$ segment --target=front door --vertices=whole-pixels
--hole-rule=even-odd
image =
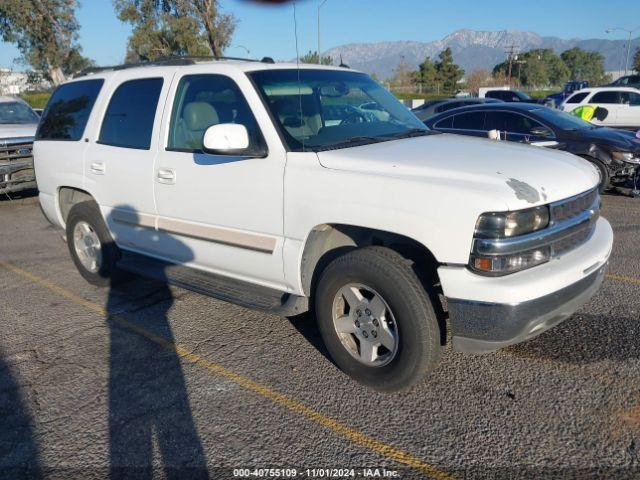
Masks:
[[[273,139],[274,132],[264,132],[259,128],[256,116],[264,123],[269,122],[266,110],[252,111],[248,104],[263,106],[245,75],[236,73],[236,78],[204,72],[199,74],[191,74],[176,78],[163,124],[162,146],[156,159],[154,170],[155,197],[158,215],[158,254],[171,261],[190,264],[209,271],[284,290],[284,277],[282,261],[283,229],[283,181],[286,153],[280,142]],[[268,153],[262,158],[205,154],[202,150],[202,138],[207,127],[221,123],[242,124],[247,128],[252,146],[267,146]],[[187,248],[173,249],[176,242]],[[243,89],[251,97],[246,99]]]

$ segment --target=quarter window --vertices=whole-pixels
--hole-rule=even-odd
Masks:
[[[247,129],[252,147],[262,145],[263,141],[256,121],[244,97],[239,88],[233,80],[226,76],[205,74],[186,76],[182,78],[178,86],[173,108],[168,145],[168,149],[191,151],[201,151],[203,147],[203,137],[206,130],[213,125],[226,123],[243,124]]]
[[[98,143],[125,148],[144,149],[149,149],[150,147],[155,116],[159,98],[163,83],[163,78],[148,78],[128,81],[120,85],[112,96],[103,121]]]
[[[36,140],[52,140],[75,141],[80,140],[83,134],[91,112],[97,97],[104,82],[102,79],[95,79],[68,83],[60,86],[56,89],[48,103],[41,120],[36,136]]]
[[[446,129],[453,128],[453,116],[448,117],[437,122],[434,126],[434,128],[439,129]]]
[[[588,94],[588,92],[582,92],[573,95],[569,98],[567,99],[566,103],[575,104],[582,102],[586,97]]]
[[[619,92],[615,91],[603,91],[595,94],[589,103],[602,104],[617,104],[621,103]]]

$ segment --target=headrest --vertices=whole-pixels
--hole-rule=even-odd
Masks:
[[[204,102],[192,102],[185,105],[183,117],[188,129],[194,131],[205,130],[210,126],[219,123],[219,118],[215,108],[208,103]]]

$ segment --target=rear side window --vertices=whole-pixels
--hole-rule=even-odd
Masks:
[[[453,128],[457,129],[470,130],[484,130],[484,123],[485,113],[478,111],[476,112],[471,112],[455,115],[453,122]]]
[[[583,93],[578,93],[573,95],[569,98],[567,99],[566,103],[574,104],[579,103],[585,99],[588,94],[588,92],[581,92]]]
[[[48,103],[41,120],[36,136],[36,140],[56,140],[77,141],[82,137],[92,109],[97,97],[104,82],[102,79],[89,80],[74,82],[62,85],[56,89]]]
[[[603,91],[595,94],[591,100],[590,99],[590,103],[603,104],[616,104],[621,103],[620,97],[618,91]]]
[[[149,149],[158,102],[163,83],[163,78],[148,78],[128,81],[120,85],[113,94],[106,112],[101,129],[98,143],[125,148],[144,149]]]
[[[541,127],[542,125],[535,121],[521,114],[510,112],[488,112],[486,120],[486,128],[489,130],[495,130],[504,131],[521,134],[530,134],[533,127]]]

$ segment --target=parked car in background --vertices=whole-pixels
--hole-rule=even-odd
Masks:
[[[598,171],[589,164],[564,152],[430,132],[400,101],[364,73],[338,67],[227,60],[186,60],[96,71],[57,87],[44,113],[34,145],[42,211],[53,224],[65,230],[70,255],[81,274],[91,283],[109,287],[122,269],[171,282],[225,300],[287,316],[313,309],[328,352],[340,368],[363,384],[386,392],[414,385],[436,367],[449,337],[455,350],[471,353],[489,352],[532,338],[569,317],[597,291],[603,280],[614,237],[610,224],[599,215]],[[387,121],[363,115],[362,111],[387,111]],[[373,103],[376,109],[325,108]]]
[[[619,78],[613,82],[607,85],[608,86],[631,87],[640,89],[640,75],[630,75],[624,76]]]
[[[491,130],[497,130],[501,132],[500,138],[511,142],[534,143],[540,142],[544,146],[549,146],[581,156],[597,167],[601,175],[600,190],[610,187],[632,188],[629,183],[635,181],[640,171],[640,140],[630,131],[595,126],[563,111],[533,104],[512,104],[502,103],[459,108],[428,119],[425,123],[429,128],[437,131],[482,137],[486,137]]]
[[[640,126],[640,90],[627,87],[596,87],[581,90],[575,93],[571,96],[561,105],[561,109],[567,112],[571,112],[581,106],[587,105],[604,108],[607,112],[606,117],[603,119],[592,118],[591,123],[598,125],[637,130]]]
[[[484,98],[490,98],[499,100],[505,102],[534,103],[538,103],[532,98],[523,92],[512,90],[497,89],[484,92]]]
[[[36,184],[33,163],[32,146],[38,123],[40,118],[27,103],[20,99],[13,97],[0,97],[0,194],[16,192],[31,188],[35,188]]]
[[[564,88],[562,92],[552,94],[545,97],[541,103],[551,108],[557,108],[570,96],[575,92],[589,87],[589,81],[569,81],[564,84]]]
[[[464,106],[486,103],[499,103],[500,100],[489,98],[481,98],[466,97],[462,98],[449,98],[429,101],[422,105],[413,109],[412,112],[421,120],[425,120],[434,115],[456,108]]]

